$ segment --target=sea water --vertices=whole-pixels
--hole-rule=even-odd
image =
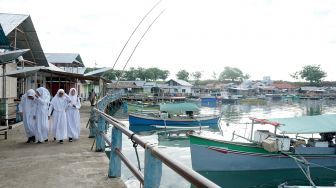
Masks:
[[[223,134],[226,139],[231,140],[233,131],[241,136],[250,137],[249,117],[266,118],[278,118],[325,114],[336,113],[336,101],[328,100],[305,100],[295,101],[287,100],[285,101],[269,101],[264,105],[232,104],[234,105],[206,105],[200,108],[203,114],[222,113],[222,119],[219,127],[212,127],[207,129],[197,130],[202,132],[202,134],[217,135]],[[276,187],[281,183],[288,182],[289,185],[309,185],[302,172],[298,169],[294,170],[278,170],[239,172],[199,172],[203,175],[222,187]],[[190,144],[184,130],[179,134],[175,132],[172,134],[164,130],[149,130],[144,127],[130,127],[131,131],[136,131],[143,139],[151,143],[157,144],[161,151],[177,161],[191,168]],[[163,164],[163,169],[161,181],[161,187],[192,187],[190,184],[176,173]],[[123,145],[122,152],[132,161],[134,165],[138,166],[135,150],[131,141],[123,134]],[[324,173],[322,180],[314,178],[313,172],[312,177],[318,185],[333,185],[336,180],[335,172],[322,169],[318,169],[319,173]],[[122,178],[128,187],[140,187],[139,183],[125,165],[122,165]],[[139,154],[141,171],[144,171],[144,150],[139,146],[136,148]],[[127,115],[120,111],[114,115],[118,118],[124,119],[123,123],[128,124]]]

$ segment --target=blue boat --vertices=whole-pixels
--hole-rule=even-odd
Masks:
[[[131,126],[142,126],[175,127],[186,127],[209,126],[217,126],[220,119],[220,115],[201,115],[197,112],[199,112],[199,108],[196,104],[192,103],[174,103],[170,104],[160,104],[160,111],[156,112],[144,113],[129,113],[129,122]]]

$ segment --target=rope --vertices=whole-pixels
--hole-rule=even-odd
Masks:
[[[140,172],[141,171],[141,167],[139,157],[137,148],[138,144],[133,140],[133,135],[134,137],[135,133],[133,133],[130,138],[133,144],[134,149],[135,151],[138,164],[138,168]]]
[[[305,176],[313,187],[317,187],[316,186],[315,184],[311,178],[309,168],[309,164],[305,162],[309,162],[305,160],[304,161],[304,157],[302,161],[300,159],[300,161],[294,157],[290,156],[290,157],[294,159],[294,160]],[[306,165],[306,170],[303,169],[302,165]],[[299,163],[300,162],[302,163]]]

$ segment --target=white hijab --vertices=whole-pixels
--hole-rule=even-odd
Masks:
[[[71,100],[71,102],[72,104],[76,104],[78,99],[77,96],[77,90],[75,88],[71,88],[68,95],[70,100]],[[73,89],[75,92],[75,93],[73,96],[71,93]]]
[[[49,91],[45,88],[43,87],[41,87],[35,90],[40,94],[40,98],[44,101],[48,102],[46,103],[48,104],[50,100],[50,95]]]
[[[54,109],[57,110],[64,110],[67,106],[67,101],[66,103],[67,99],[69,102],[69,96],[67,95],[66,94],[63,89],[59,89],[56,94],[51,101],[51,105],[52,104]],[[62,97],[59,97],[59,93],[62,93],[60,92],[64,93]]]
[[[27,92],[27,96],[30,96],[35,97],[35,93],[36,94],[34,90],[33,89],[29,89]]]

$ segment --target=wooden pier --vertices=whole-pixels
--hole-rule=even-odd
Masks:
[[[9,130],[7,141],[0,137],[0,187],[14,187],[18,188],[23,187],[32,187],[36,188],[53,187],[107,187],[114,188],[127,187],[120,178],[108,178],[109,161],[105,153],[92,151],[90,149],[94,139],[88,139],[89,131],[85,127],[90,115],[90,105],[83,103],[81,110],[81,136],[79,140],[71,143],[67,142],[60,144],[56,142],[52,142],[52,137],[49,135],[49,142],[42,144],[25,144],[26,138],[23,126]]]

